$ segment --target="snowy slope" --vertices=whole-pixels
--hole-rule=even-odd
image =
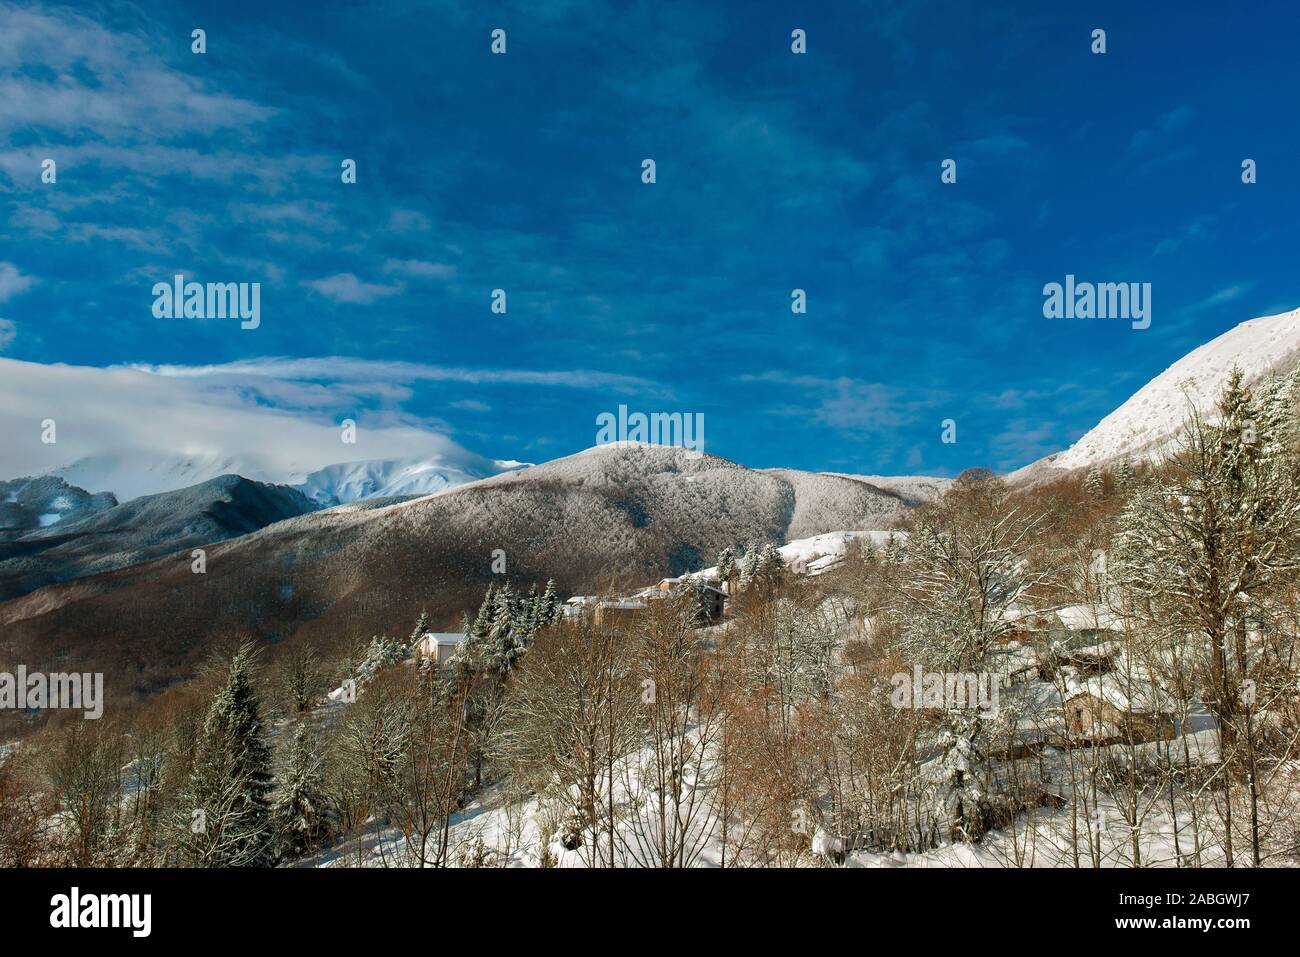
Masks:
[[[948,478],[928,476],[893,476],[861,475],[846,473],[826,473],[864,482],[877,488],[897,495],[910,504],[919,504],[932,501],[942,496],[954,480]]]
[[[1275,371],[1286,371],[1300,361],[1300,309],[1287,313],[1249,320],[1189,353],[1157,376],[1064,452],[1046,458],[1010,475],[1013,480],[1041,474],[1048,468],[1056,470],[1082,469],[1124,457],[1150,457],[1159,453],[1175,435],[1189,414],[1189,403],[1208,414],[1233,367],[1240,366],[1250,384]]]
[[[855,545],[860,551],[868,541],[874,548],[885,548],[891,539],[906,540],[908,533],[904,531],[878,530],[847,530],[829,532],[790,541],[777,549],[786,566],[795,571],[815,576],[836,566]],[[692,580],[709,581],[718,579],[717,565],[684,576]],[[738,561],[743,559],[743,554],[736,557]]]

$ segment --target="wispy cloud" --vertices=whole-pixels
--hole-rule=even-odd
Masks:
[[[625,374],[573,369],[552,370],[480,369],[431,365],[393,360],[372,360],[344,357],[299,358],[269,357],[212,365],[195,366],[132,364],[128,368],[158,376],[176,378],[313,380],[337,382],[386,382],[390,383],[445,382],[472,385],[524,385],[635,392],[662,393],[662,388],[649,380]]]
[[[1238,300],[1249,292],[1256,286],[1256,282],[1252,280],[1229,285],[1220,289],[1185,308],[1183,312],[1188,315],[1195,315]]]
[[[302,285],[336,302],[348,304],[369,304],[383,298],[397,294],[402,288],[399,284],[387,285],[366,282],[351,273],[342,273],[324,278],[304,281]]]

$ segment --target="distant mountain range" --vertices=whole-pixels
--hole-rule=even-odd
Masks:
[[[141,496],[169,492],[197,485],[222,475],[235,474],[261,483],[294,486],[318,506],[327,507],[377,497],[424,495],[524,466],[524,462],[498,461],[468,453],[453,459],[440,457],[343,462],[312,471],[287,471],[270,468],[257,453],[232,454],[217,452],[187,455],[143,449],[134,449],[83,458],[49,473],[76,487],[93,492],[110,492],[122,503]]]
[[[0,541],[0,601],[54,583],[106,572],[165,555],[229,539],[313,510],[316,506],[296,489],[259,483],[236,475],[226,475],[177,491],[137,498],[117,505],[111,495],[92,496],[50,476],[32,480],[16,494],[21,500],[33,487],[50,489],[55,498],[42,507],[53,510],[66,501],[73,504],[62,512],[48,511],[39,517],[59,517],[33,530],[10,529]],[[6,486],[15,483],[0,483],[0,495]]]

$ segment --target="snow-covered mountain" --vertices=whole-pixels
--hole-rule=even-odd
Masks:
[[[73,486],[93,492],[110,492],[121,502],[205,483],[219,476],[236,474],[261,483],[292,486],[321,508],[372,498],[430,494],[524,466],[522,462],[493,460],[468,452],[454,458],[447,456],[343,462],[315,470],[275,468],[256,453],[231,454],[219,452],[179,454],[146,449],[131,449],[83,458],[49,472]]]
[[[237,474],[256,481],[274,484],[287,484],[282,477],[273,475],[256,456],[207,452],[191,454],[172,453],[149,449],[125,449],[114,452],[85,457],[65,466],[49,470],[46,474],[57,476],[69,484],[93,493],[110,492],[122,503],[143,496],[178,490],[200,484],[222,475]]]
[[[295,489],[259,483],[236,475],[226,475],[180,490],[140,497],[119,506],[106,492],[94,497],[51,476],[34,479],[18,490],[15,504],[31,503],[31,496],[42,491],[49,500],[38,528],[22,531],[20,526],[8,532],[0,521],[0,600],[21,595],[51,583],[83,578],[180,551],[184,564],[190,561],[189,549],[230,539],[314,510],[314,505]],[[0,483],[0,494],[15,483]]]
[[[1177,434],[1193,405],[1204,414],[1212,414],[1213,405],[1234,365],[1241,368],[1249,385],[1271,374],[1288,371],[1300,363],[1300,309],[1286,313],[1248,320],[1194,350],[1154,378],[1065,451],[1051,455],[1011,474],[1011,480],[1035,480],[1061,472],[1088,468],[1124,458],[1135,459],[1157,456]]]
[[[44,476],[0,481],[0,541],[36,530],[76,521],[118,505],[117,500],[109,493],[91,494],[55,476]]]
[[[520,462],[485,460],[478,462],[457,464],[435,459],[389,459],[340,463],[312,472],[293,486],[322,508],[373,498],[426,495],[526,466]]]

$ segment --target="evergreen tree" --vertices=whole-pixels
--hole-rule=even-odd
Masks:
[[[1104,491],[1104,486],[1100,466],[1094,465],[1087,472],[1084,483],[1084,488],[1088,495],[1093,498],[1102,498]]]
[[[559,615],[560,604],[554,579],[549,579],[546,586],[541,603],[542,607],[541,626],[552,624]]]
[[[513,593],[508,584],[497,590],[486,635],[486,646],[490,659],[490,668],[501,676],[507,673],[513,668],[521,650],[517,635],[517,615]]]
[[[429,620],[427,612],[422,610],[414,629],[408,639],[407,644],[407,648],[413,648],[420,639],[428,632],[429,626]]]
[[[495,586],[489,585],[479,609],[474,619],[473,624],[467,633],[471,639],[476,639],[481,642],[486,639],[493,617],[496,604],[496,593]]]
[[[281,790],[272,810],[271,818],[277,857],[283,860],[292,860],[313,852],[330,833],[332,826],[332,814],[321,771],[322,762],[305,722],[298,722]]]
[[[717,570],[720,582],[725,590],[731,591],[729,586],[736,573],[736,566],[734,553],[730,547],[724,547],[720,552],[717,559]]]
[[[401,640],[386,636],[374,636],[367,647],[356,670],[358,683],[365,683],[381,670],[406,659],[409,652],[407,645]]]
[[[541,623],[541,598],[534,585],[530,589],[529,595],[522,603],[519,618],[519,625],[516,632],[518,643],[523,650],[532,642]]]
[[[251,670],[254,653],[252,646],[244,643],[232,658],[225,685],[218,691],[211,703],[197,747],[193,768],[180,808],[185,835],[181,854],[190,865],[209,867],[265,866],[271,862],[271,832],[269,818],[269,798],[273,785],[270,751],[263,740],[259,700],[252,684]]]
[[[785,570],[785,564],[779,550],[773,542],[766,542],[763,546],[758,558],[756,573],[758,577],[766,582],[771,583],[778,581]]]
[[[754,580],[758,572],[759,558],[758,548],[747,545],[745,554],[741,564],[740,581],[742,587],[748,587]]]
[[[1117,485],[1121,490],[1128,491],[1134,488],[1136,481],[1136,474],[1132,463],[1126,459],[1121,459],[1115,469],[1115,476]]]

